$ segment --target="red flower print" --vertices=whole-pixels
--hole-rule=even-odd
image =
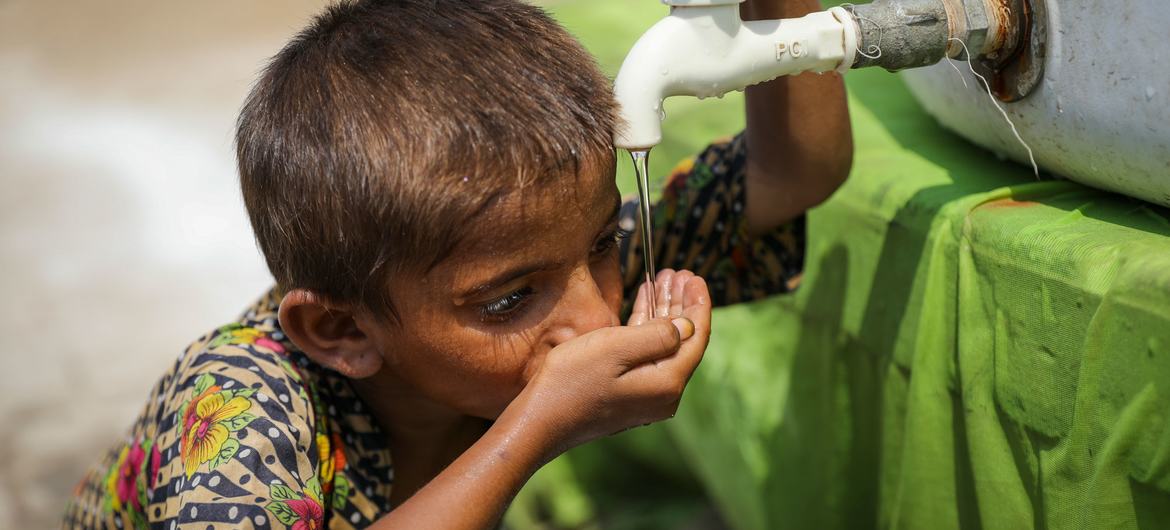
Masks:
[[[154,485],[158,478],[159,470],[161,466],[161,458],[162,456],[156,444],[151,444],[149,475],[146,482],[148,489],[153,489]]]
[[[347,463],[346,457],[343,448],[340,435],[336,432],[332,432],[331,435],[332,445],[334,453],[334,469],[338,471],[342,470],[346,467]]]
[[[291,530],[320,530],[323,526],[323,518],[324,514],[321,505],[309,497],[298,499],[292,499],[285,501],[286,505],[295,513],[298,519],[291,527]]]
[[[284,347],[278,342],[272,340],[266,337],[261,337],[255,339],[254,343],[259,346],[269,349],[276,353],[280,354],[285,352]]]
[[[322,490],[318,479],[314,477],[306,482],[304,492],[299,492],[284,484],[276,482],[269,485],[269,495],[272,500],[265,507],[277,519],[292,530],[319,530],[323,528],[324,512],[322,506]]]
[[[141,504],[137,492],[137,479],[146,455],[139,443],[133,443],[125,454],[125,458],[121,459],[116,486],[116,494],[122,505],[131,504],[135,510],[141,510]]]
[[[157,454],[154,441],[144,438],[138,438],[123,446],[105,476],[105,497],[104,508],[107,513],[116,512],[124,512],[119,517],[129,517],[134,526],[138,527],[143,513],[144,505],[149,494],[151,477],[143,476],[149,473],[156,473],[159,464],[155,463],[153,467],[148,466],[148,455]]]

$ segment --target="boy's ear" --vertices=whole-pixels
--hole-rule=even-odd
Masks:
[[[352,309],[340,307],[329,303],[310,291],[302,289],[294,289],[287,293],[280,304],[278,317],[283,331],[314,362],[338,372],[351,379],[359,379],[372,376],[381,368],[383,360],[372,339],[358,326]]]

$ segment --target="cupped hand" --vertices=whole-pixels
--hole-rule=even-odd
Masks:
[[[638,292],[628,323],[632,326],[641,325],[653,318],[690,318],[684,312],[687,302],[687,286],[691,281],[696,279],[702,282],[701,278],[688,270],[676,271],[672,269],[664,269],[658,273],[655,279],[655,285],[654,303],[655,314],[651,315],[649,300],[649,284],[643,283]],[[710,310],[709,295],[704,281],[702,294],[703,302],[706,306],[708,320]]]
[[[673,417],[687,383],[701,360],[709,340],[711,315],[710,295],[703,279],[688,271],[663,270],[658,276],[654,295],[657,300],[658,316],[648,314],[650,290],[645,284],[639,291],[629,325],[595,330],[558,345],[548,355],[540,369],[512,406],[520,407],[524,418],[541,431],[535,436],[546,444],[549,458],[584,442],[630,428]]]

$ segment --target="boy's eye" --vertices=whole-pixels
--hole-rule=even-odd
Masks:
[[[632,233],[631,231],[619,228],[615,229],[605,234],[597,240],[592,251],[592,255],[601,255],[615,248],[620,241],[629,237]]]
[[[519,310],[524,307],[534,291],[531,287],[523,287],[497,299],[488,302],[480,306],[481,319],[486,322],[502,322],[514,317]]]

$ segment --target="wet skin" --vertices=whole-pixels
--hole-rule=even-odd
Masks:
[[[401,320],[396,323],[364,311],[326,304],[304,291],[292,290],[281,304],[281,322],[289,336],[314,360],[347,376],[389,438],[396,474],[392,503],[402,503],[475,443],[527,387],[530,392],[551,354],[580,355],[558,347],[603,328],[618,326],[623,289],[619,263],[617,214],[620,200],[611,159],[582,165],[578,173],[555,178],[552,185],[507,192],[468,223],[471,229],[450,254],[429,270],[392,277],[388,286]],[[678,368],[662,367],[671,377],[633,367],[609,374],[569,366],[576,359],[567,359],[543,380],[557,379],[554,389],[526,402],[549,432],[529,430],[549,457],[583,441],[672,415],[684,385],[705,347],[710,307],[705,284],[686,271],[661,271],[658,296],[660,311],[683,317],[688,291],[702,328],[690,355]],[[603,384],[627,373],[651,381],[603,395]],[[649,321],[644,288],[635,305],[632,325]],[[615,347],[600,338],[592,350],[607,354]],[[678,348],[679,336],[674,327],[665,325],[674,338],[663,339]]]

